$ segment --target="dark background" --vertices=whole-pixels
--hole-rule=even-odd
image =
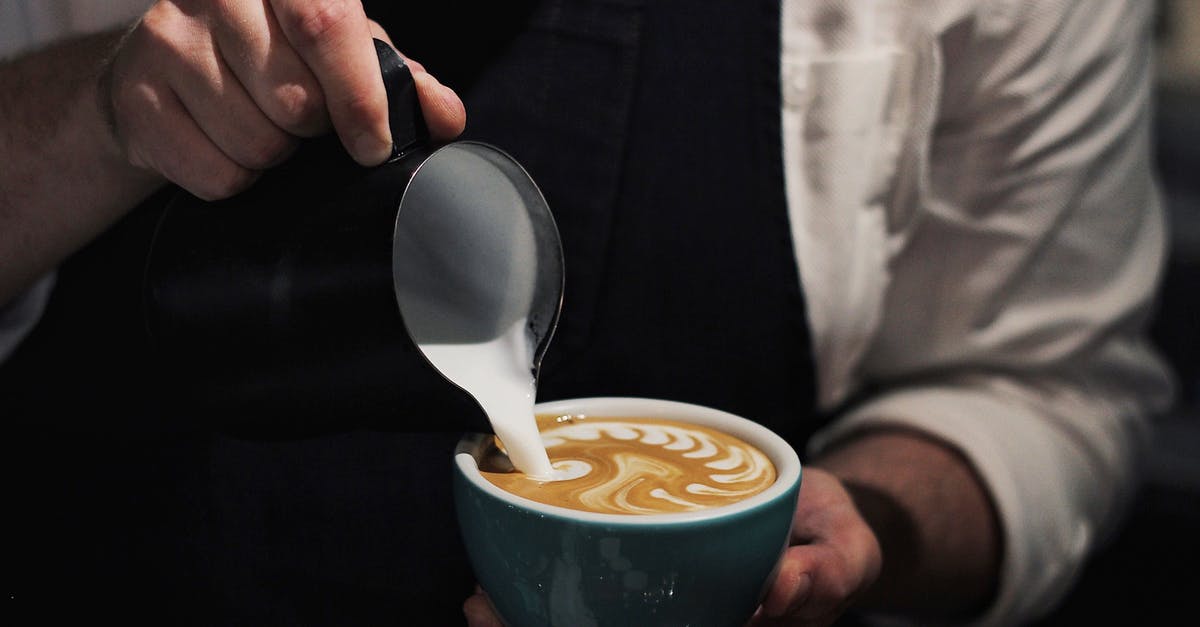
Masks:
[[[1176,624],[1181,612],[1195,607],[1200,581],[1200,422],[1200,114],[1200,0],[1161,1],[1158,36],[1162,51],[1162,72],[1158,80],[1155,160],[1161,175],[1171,229],[1171,251],[1159,304],[1151,329],[1153,339],[1178,374],[1180,396],[1174,408],[1161,417],[1141,490],[1122,531],[1090,560],[1076,588],[1044,624]],[[500,49],[533,6],[528,0],[509,0],[485,3],[450,1],[424,4],[419,15],[395,0],[366,0],[368,13],[384,24],[406,53],[421,61],[444,83],[464,92],[473,84],[487,55],[465,56],[454,54],[465,42],[477,50]],[[141,484],[147,491],[127,498],[137,502],[112,504],[95,500],[97,510],[108,507],[132,512],[143,506],[150,517],[153,504],[176,498],[174,486],[190,482],[199,485],[210,478],[146,477],[145,469],[176,465],[132,456],[143,449],[134,443],[117,442],[131,451],[120,471],[97,472],[70,482],[81,494],[42,495],[30,499],[9,493],[9,503],[40,505],[39,499],[88,499],[87,494],[121,494],[124,483]],[[79,450],[58,450],[59,455],[111,463],[126,451],[114,444],[103,459],[90,452],[95,442],[82,442]],[[62,472],[19,463],[21,450],[8,457],[10,481],[30,472]],[[16,562],[34,564],[47,561],[20,545],[19,536],[12,536]],[[109,390],[97,376],[95,389],[78,390],[81,404],[92,395],[102,399]],[[105,364],[85,360],[57,367],[85,371],[105,368]],[[64,589],[63,594],[48,602],[61,608],[80,591]],[[137,551],[137,547],[114,547],[106,558],[117,559]],[[16,438],[17,445],[36,451],[53,447]],[[157,425],[139,424],[125,430],[154,434]],[[130,599],[110,599],[110,604],[124,605],[144,591],[129,590]],[[146,546],[171,546],[169,540],[149,538]],[[112,417],[85,416],[100,425]],[[130,268],[136,268],[141,259],[130,257]],[[181,581],[175,589],[187,589],[191,582]],[[111,319],[130,319],[115,312]],[[61,575],[46,572],[47,580]],[[186,604],[189,599],[171,599]]]

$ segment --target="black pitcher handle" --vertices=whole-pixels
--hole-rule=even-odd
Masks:
[[[393,147],[389,161],[399,159],[412,150],[429,143],[429,132],[423,116],[417,92],[417,88],[410,69],[401,57],[391,45],[377,38],[374,42],[388,99],[389,124],[392,136]]]

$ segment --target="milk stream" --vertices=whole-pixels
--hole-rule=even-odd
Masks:
[[[446,344],[425,344],[421,348],[431,362],[476,398],[485,411],[496,434],[503,444],[514,467],[521,472],[541,480],[562,479],[552,466],[537,428],[534,412],[536,389],[525,331],[526,321],[522,319],[494,340],[480,343]]]

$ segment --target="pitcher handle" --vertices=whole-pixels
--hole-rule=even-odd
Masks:
[[[374,42],[388,99],[389,124],[392,136],[393,147],[389,162],[401,158],[414,149],[429,144],[429,132],[423,116],[417,92],[417,88],[410,69],[403,59],[390,44],[376,38]]]

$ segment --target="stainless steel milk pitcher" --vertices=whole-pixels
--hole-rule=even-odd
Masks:
[[[536,184],[518,163],[496,147],[474,141],[431,147],[410,72],[393,49],[376,41],[388,94],[394,146],[393,159],[373,169],[355,165],[333,137],[306,142],[287,163],[265,174],[250,190],[226,200],[208,203],[182,191],[169,202],[155,234],[146,270],[145,309],[153,345],[184,403],[236,430],[290,433],[370,425],[412,431],[488,429],[483,411],[425,358],[421,345],[487,342],[523,320],[534,377],[558,319],[563,283],[562,253],[554,220]]]

